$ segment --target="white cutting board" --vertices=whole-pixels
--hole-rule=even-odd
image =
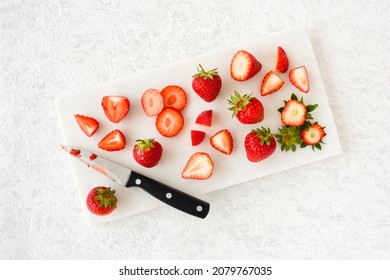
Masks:
[[[196,196],[284,170],[323,159],[341,153],[339,138],[309,37],[305,28],[301,28],[279,33],[264,38],[258,39],[146,72],[124,79],[114,81],[88,89],[73,95],[55,99],[64,137],[64,144],[85,149],[186,192]],[[303,96],[306,104],[320,104],[312,115],[322,126],[326,126],[327,136],[323,139],[326,143],[321,151],[312,152],[311,148],[299,149],[295,152],[280,152],[280,145],[271,157],[258,163],[249,162],[246,158],[244,146],[244,139],[251,129],[263,126],[270,127],[272,132],[277,132],[277,128],[281,126],[280,113],[276,110],[284,105],[283,101],[288,99],[293,91],[299,98]],[[74,157],[69,156],[88,223],[93,224],[121,218],[158,207],[164,204],[137,188],[124,188],[92,169],[88,168]],[[155,117],[147,117],[142,110],[140,99],[143,92],[151,87],[161,90],[167,85],[178,84],[187,92],[188,103],[182,112],[185,122],[183,130],[174,138],[165,138],[158,133],[155,127]],[[288,55],[291,69],[298,66],[305,65],[307,69],[310,83],[310,92],[305,95],[289,83],[288,72],[279,75],[285,82],[284,86],[275,93],[264,97],[260,96],[260,86],[263,78],[267,72],[273,69],[278,45],[282,46]],[[265,118],[261,123],[252,125],[243,125],[236,119],[232,119],[227,100],[234,90],[244,93],[251,93],[261,101],[265,109]],[[206,69],[218,68],[223,84],[220,94],[214,102],[206,103],[191,89],[192,77],[199,63]],[[96,186],[109,186],[115,189],[118,200],[118,207],[112,214],[102,217],[92,215],[85,206],[85,199],[90,189]],[[256,76],[246,82],[237,82],[230,77],[229,68],[232,56],[240,49],[248,50],[262,63],[263,68]],[[162,144],[164,149],[162,158],[157,166],[151,169],[145,168],[136,163],[132,155],[132,149],[136,139],[154,138]],[[210,179],[199,181],[181,179],[181,172],[190,156],[199,151],[209,153],[214,163],[214,173]],[[123,95],[129,98],[131,105],[128,115],[118,124],[111,123],[106,117],[101,106],[101,100],[104,95]],[[112,129],[120,129],[125,135],[127,143],[125,150],[108,152],[98,149],[97,143]],[[209,145],[209,137],[221,129],[231,130],[234,142],[234,150],[230,156],[220,153]],[[96,118],[100,124],[98,131],[89,139],[80,129],[74,118],[74,114],[80,114]],[[213,109],[213,123],[211,128],[195,124],[195,119],[201,111]],[[206,131],[206,139],[199,146],[191,147],[190,132],[193,129]],[[211,213],[214,208],[211,201]]]

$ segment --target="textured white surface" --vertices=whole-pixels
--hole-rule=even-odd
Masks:
[[[345,1],[338,3],[327,1],[168,1],[158,5],[151,1],[43,1],[1,1],[0,6],[0,165],[0,259],[7,259],[151,259],[254,258],[291,259],[390,258],[390,146],[389,142],[390,72],[389,27],[390,3],[386,1]],[[105,224],[88,227],[82,213],[67,155],[57,148],[62,139],[54,107],[54,99],[100,83],[141,72],[173,62],[300,25],[307,25],[345,152],[340,156],[256,180],[204,196],[214,207],[206,221],[190,218],[166,207]]]

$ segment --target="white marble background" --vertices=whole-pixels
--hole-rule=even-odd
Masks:
[[[136,1],[107,1],[103,0],[69,1],[39,0],[31,1],[0,1],[0,259],[297,259],[390,259],[390,124],[389,120],[390,98],[390,1],[384,1]],[[58,149],[62,139],[53,99],[111,80],[127,76],[190,57],[302,25],[307,25],[339,131],[344,153],[336,157],[229,188],[201,197],[212,203],[213,209],[206,220],[192,218],[166,207],[105,224],[88,227],[84,219],[67,155]]]

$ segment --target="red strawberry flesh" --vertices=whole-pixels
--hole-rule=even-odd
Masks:
[[[164,103],[163,98],[161,94],[158,90],[154,89],[147,89],[143,94],[141,98],[141,104],[144,111],[147,116],[155,116],[159,114],[163,109],[164,107]]]
[[[244,81],[249,79],[256,75],[261,69],[262,67],[261,63],[250,53],[246,51],[242,50],[239,50],[233,57],[231,62],[230,69],[231,77],[235,80],[240,81]]]
[[[180,86],[174,85],[169,85],[164,88],[161,92],[161,96],[163,97],[164,105],[165,108],[172,108],[176,109],[180,111],[186,106],[187,101],[187,97],[185,91]]]
[[[213,173],[214,167],[213,162],[211,158],[207,153],[202,152],[198,152],[194,154],[193,154],[188,161],[182,172],[182,178],[186,179],[203,180],[210,178]]]
[[[285,51],[284,50],[284,49],[279,46],[277,50],[277,56],[275,66],[275,70],[279,72],[284,73],[288,70],[289,65],[289,61]]]
[[[208,126],[210,127],[212,123],[212,110],[206,110],[199,114],[197,118],[196,119],[195,123],[203,125]]]
[[[106,115],[109,120],[114,123],[119,123],[127,114],[130,108],[130,103],[127,97],[123,96],[104,96],[101,104]]]

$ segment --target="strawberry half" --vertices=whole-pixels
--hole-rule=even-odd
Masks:
[[[162,156],[163,150],[163,148],[159,142],[154,139],[138,139],[140,140],[136,140],[136,144],[134,145],[133,152],[133,156],[136,161],[141,165],[145,167],[149,168],[153,167],[157,165]]]
[[[115,191],[110,188],[99,186],[91,189],[87,196],[86,200],[86,204],[88,209],[92,214],[102,216],[107,215],[114,211],[117,207],[117,199],[115,195]]]
[[[254,162],[258,162],[267,158],[273,154],[276,149],[276,142],[274,137],[271,133],[270,129],[262,127],[261,129],[255,129],[250,132],[246,137],[244,143],[245,148],[247,157],[249,161]]]
[[[167,137],[172,137],[178,134],[182,129],[184,125],[184,119],[180,111],[176,109],[172,108],[166,108],[160,113],[159,113],[156,119],[156,127],[159,133],[164,136]]]
[[[170,107],[176,109],[180,111],[186,106],[187,101],[187,97],[185,91],[180,86],[174,85],[170,85],[166,87],[161,91],[161,95],[163,99],[165,108],[169,108]]]
[[[283,86],[284,82],[281,78],[272,71],[271,71],[267,73],[264,78],[261,85],[261,95],[264,96],[265,96],[272,93],[277,91],[278,90]]]
[[[205,136],[205,132],[196,130],[191,130],[191,140],[192,146],[194,146],[198,145],[204,140]]]
[[[308,93],[310,89],[309,83],[308,76],[305,66],[301,66],[290,70],[289,75],[289,79],[290,81],[296,88],[305,93]]]
[[[163,109],[164,107],[164,103],[163,98],[161,94],[158,90],[154,89],[147,89],[143,94],[141,98],[141,104],[144,111],[147,116],[155,116],[159,114]]]
[[[288,100],[283,109],[281,113],[281,120],[284,125],[289,126],[294,126],[298,127],[303,125],[305,123],[306,119],[307,110],[305,105],[297,100]]]
[[[240,50],[233,56],[230,67],[230,73],[232,78],[237,81],[244,81],[249,79],[256,75],[261,69],[262,67],[261,63],[250,53],[246,51],[242,50]]]
[[[108,151],[116,151],[124,149],[126,145],[126,141],[124,136],[123,133],[119,130],[114,130],[109,133],[98,143],[98,147],[101,149]]]
[[[214,148],[223,153],[229,155],[232,153],[233,149],[233,139],[231,133],[227,130],[226,129],[218,132],[210,138],[210,143]]]
[[[239,121],[244,124],[252,124],[260,122],[264,119],[264,109],[262,103],[256,98],[246,94],[241,97],[240,92],[234,91],[234,95],[232,95],[230,100],[228,100],[228,104],[232,106],[228,109],[233,112],[232,117],[236,116]]]
[[[105,113],[105,114],[110,121],[114,123],[119,123],[127,114],[130,108],[130,103],[127,97],[121,96],[104,96],[102,100],[101,104]]]
[[[90,137],[96,132],[99,127],[99,122],[95,119],[91,117],[90,117],[77,114],[74,116],[79,126],[84,133],[89,137]]]
[[[214,167],[213,162],[211,158],[207,153],[201,152],[197,152],[191,156],[183,170],[181,176],[185,179],[204,180],[210,178],[213,173]]]
[[[212,110],[206,110],[199,114],[197,118],[196,119],[195,123],[203,125],[208,126],[210,127],[212,123]]]
[[[207,71],[200,65],[199,65],[197,74],[193,75],[192,87],[195,92],[206,102],[210,102],[214,101],[217,97],[221,89],[222,85],[222,81],[220,76],[218,75],[217,68]]]
[[[326,134],[323,127],[322,127],[317,123],[313,123],[315,124],[311,124],[307,130],[305,129],[301,132],[302,140],[302,142],[305,144],[300,147],[304,147],[307,145],[313,146],[312,147],[314,151],[314,148],[318,148],[321,151],[321,147],[320,142],[321,144],[323,138]]]
[[[277,52],[277,56],[275,64],[275,70],[279,72],[284,73],[288,70],[289,65],[289,61],[285,52],[284,49],[279,46],[278,47]]]

